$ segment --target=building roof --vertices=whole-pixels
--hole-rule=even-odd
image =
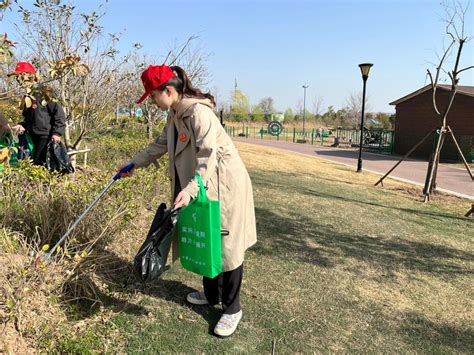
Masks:
[[[390,105],[396,105],[400,103],[410,99],[427,91],[431,90],[431,84],[425,86],[420,89],[409,94],[390,103]],[[474,86],[458,86],[457,89],[457,94],[460,94],[468,96],[474,97]],[[440,89],[450,91],[451,89],[451,85],[439,84],[438,83],[437,88]]]

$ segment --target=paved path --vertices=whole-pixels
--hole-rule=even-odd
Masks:
[[[316,145],[301,144],[272,140],[268,140],[234,137],[234,140],[248,143],[267,146],[296,152],[316,157],[357,168],[358,151],[346,149],[324,147]],[[474,186],[473,182],[465,169],[449,167],[441,164],[438,171],[437,185],[439,190],[445,192],[469,199],[474,200]],[[390,177],[406,182],[423,186],[426,176],[428,162],[424,161],[410,159],[401,163],[391,174]],[[372,172],[383,175],[394,166],[400,157],[374,153],[363,152],[363,170]]]

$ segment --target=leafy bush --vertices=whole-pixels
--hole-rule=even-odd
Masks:
[[[0,100],[0,110],[3,114],[6,120],[7,119],[12,127],[14,125],[17,123],[21,122],[23,119],[21,112],[21,111],[18,107],[18,101],[14,100],[7,100],[9,101]]]
[[[118,164],[127,161],[131,158],[138,152],[144,149],[149,143],[145,130],[145,128],[133,127],[125,130],[116,128],[112,128],[95,132],[92,134],[88,135],[87,144],[91,149],[88,160],[91,165],[102,170],[114,171]],[[161,125],[154,130],[154,137],[158,136],[162,129],[163,121]],[[161,159],[161,166],[166,165],[167,157]]]
[[[51,263],[47,264],[43,261],[33,262],[40,251],[44,251],[54,245],[114,175],[117,164],[128,159],[147,144],[146,133],[130,132],[124,135],[114,129],[95,137],[91,142],[93,150],[90,160],[91,166],[85,169],[79,167],[75,174],[62,176],[48,172],[45,168],[33,165],[28,161],[21,161],[18,167],[6,169],[0,179],[0,218],[3,228],[0,232],[0,263],[9,267],[0,271],[0,320],[5,323],[13,324],[18,332],[34,342],[49,336],[54,340],[61,336],[64,341],[73,335],[62,328],[62,334],[49,323],[65,323],[70,316],[81,309],[94,309],[101,304],[101,298],[105,291],[100,289],[104,275],[96,273],[98,267],[102,267],[108,254],[108,245],[117,237],[126,235],[132,241],[135,237],[128,232],[132,223],[136,231],[136,223],[146,210],[155,210],[160,202],[167,202],[169,198],[169,180],[167,176],[166,158],[163,158],[159,169],[154,168],[137,170],[133,177],[117,181],[83,220],[77,226],[62,247],[54,251]],[[58,346],[56,341],[46,342],[40,347],[49,350]],[[149,222],[143,220],[140,224],[146,228]],[[42,311],[48,317],[40,316]]]

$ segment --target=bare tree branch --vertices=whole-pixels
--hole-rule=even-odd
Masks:
[[[179,59],[180,57],[186,49],[191,42],[192,41],[200,37],[198,36],[192,35],[194,36],[190,36],[186,42],[182,47],[180,51],[175,57],[169,65],[170,66],[174,65]]]
[[[165,63],[166,63],[171,55],[172,54],[172,50],[170,50],[165,58],[166,59],[162,62]]]
[[[433,107],[438,116],[439,114],[440,116],[440,112],[437,107],[436,98],[436,91],[439,80],[440,73],[443,67],[444,62],[448,56],[452,48],[456,42],[454,38],[448,47],[445,51],[436,69],[436,75],[434,81],[433,79],[430,71],[428,69],[428,73],[430,77],[432,85],[432,95]]]
[[[470,66],[462,69],[457,72],[456,75],[459,75],[461,72],[466,71],[470,69],[473,69],[474,68],[474,64],[473,66]]]
[[[427,70],[427,75],[429,76],[432,90],[433,91],[432,100],[434,110],[438,116],[440,113],[437,107],[436,96],[436,90],[437,82],[435,85],[431,71],[428,68]]]

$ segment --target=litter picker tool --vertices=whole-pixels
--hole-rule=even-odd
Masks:
[[[38,259],[42,259],[47,262],[50,260],[52,254],[63,242],[80,222],[97,203],[101,198],[113,184],[127,173],[131,171],[135,166],[133,163],[129,163],[118,172],[108,183],[105,187],[96,197],[92,203],[88,206],[74,223],[70,226],[66,232],[52,248],[47,252],[43,253],[36,258],[36,262]]]

